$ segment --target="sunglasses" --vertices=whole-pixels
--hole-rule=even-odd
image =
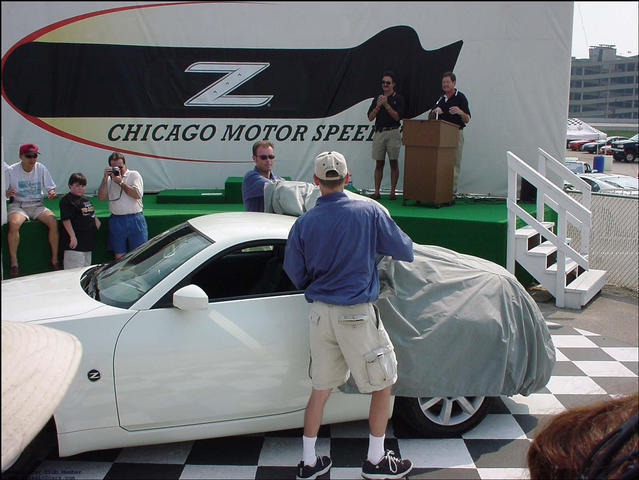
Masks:
[[[384,85],[389,85],[393,82],[387,81],[382,81],[381,83]]]
[[[33,158],[37,158],[38,154],[36,153],[25,153],[24,156],[31,159]]]
[[[271,159],[275,159],[275,155],[255,155],[262,160]]]

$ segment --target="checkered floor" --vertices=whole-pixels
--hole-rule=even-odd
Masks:
[[[480,425],[458,438],[442,439],[413,438],[399,420],[393,419],[389,424],[385,445],[401,456],[412,460],[415,467],[409,478],[490,479],[512,479],[529,477],[525,459],[527,449],[539,423],[550,416],[565,409],[613,396],[636,392],[638,387],[639,348],[589,332],[548,322],[557,353],[557,362],[550,380],[544,389],[529,396],[501,397]],[[292,479],[301,454],[301,429],[248,436],[223,438],[154,446],[97,451],[60,459],[53,451],[28,477],[33,480],[97,479]],[[367,421],[322,426],[317,443],[318,453],[332,456],[333,468],[321,478],[340,479],[360,479],[361,464],[367,452],[368,436]]]

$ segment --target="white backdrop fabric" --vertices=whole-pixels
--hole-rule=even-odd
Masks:
[[[573,2],[329,2],[201,3],[154,7],[145,2],[2,2],[2,45],[4,86],[4,62],[16,45],[28,36],[41,37],[40,29],[47,29],[40,41],[108,44],[245,49],[300,49],[353,49],[389,27],[408,26],[416,32],[423,50],[435,50],[462,40],[463,44],[455,65],[458,89],[468,96],[472,119],[464,131],[465,141],[459,184],[459,192],[501,196],[507,195],[506,156],[508,149],[532,165],[536,160],[538,146],[560,159],[564,155],[569,92]],[[372,96],[328,118],[216,118],[203,121],[217,126],[217,137],[210,141],[157,141],[135,146],[106,138],[112,118],[56,119],[55,130],[16,109],[2,94],[2,135],[5,161],[10,164],[18,160],[18,147],[25,142],[36,142],[42,153],[40,160],[50,169],[60,194],[68,191],[67,183],[70,173],[80,171],[88,177],[87,194],[97,191],[110,149],[128,151],[127,165],[143,174],[146,192],[180,188],[222,188],[228,176],[241,176],[253,166],[251,156],[252,137],[220,142],[223,130],[243,124],[263,129],[270,124],[307,127],[307,134],[293,142],[292,135],[280,142],[270,134],[276,146],[276,174],[311,183],[313,159],[321,151],[336,150],[345,154],[357,189],[373,188],[373,164],[370,140],[354,139],[354,128],[339,140],[344,125],[371,125],[366,116]],[[67,21],[73,17],[109,9],[133,6],[147,6]],[[319,128],[324,135],[333,124],[341,131],[331,136],[313,135]],[[387,164],[381,188],[388,188],[390,173]],[[400,183],[402,187],[404,147],[400,152]],[[145,69],[147,65],[131,65],[131,69]],[[24,75],[39,75],[36,67]],[[139,124],[159,119],[135,119]],[[173,124],[175,119],[165,118],[164,123]],[[438,79],[442,72],[431,72]],[[425,118],[425,111],[414,118]]]

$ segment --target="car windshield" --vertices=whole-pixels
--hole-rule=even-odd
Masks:
[[[639,189],[639,179],[631,177],[615,176],[605,177],[602,180],[623,189]]]
[[[136,249],[126,254],[117,261],[95,270],[92,279],[87,285],[87,292],[95,298],[106,304],[123,308],[128,308],[173,271],[193,256],[213,243],[186,223],[182,223],[158,235]]]

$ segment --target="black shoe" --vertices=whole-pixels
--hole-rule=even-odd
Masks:
[[[296,479],[298,480],[315,479],[321,475],[329,471],[332,465],[331,459],[327,456],[317,456],[316,464],[312,467],[306,466],[302,460],[298,465],[297,470]]]
[[[361,476],[366,479],[374,480],[387,479],[399,479],[404,477],[412,470],[413,466],[412,462],[407,459],[401,459],[395,456],[393,450],[387,450],[385,454],[378,464],[374,465],[370,461],[366,460],[363,465]]]

